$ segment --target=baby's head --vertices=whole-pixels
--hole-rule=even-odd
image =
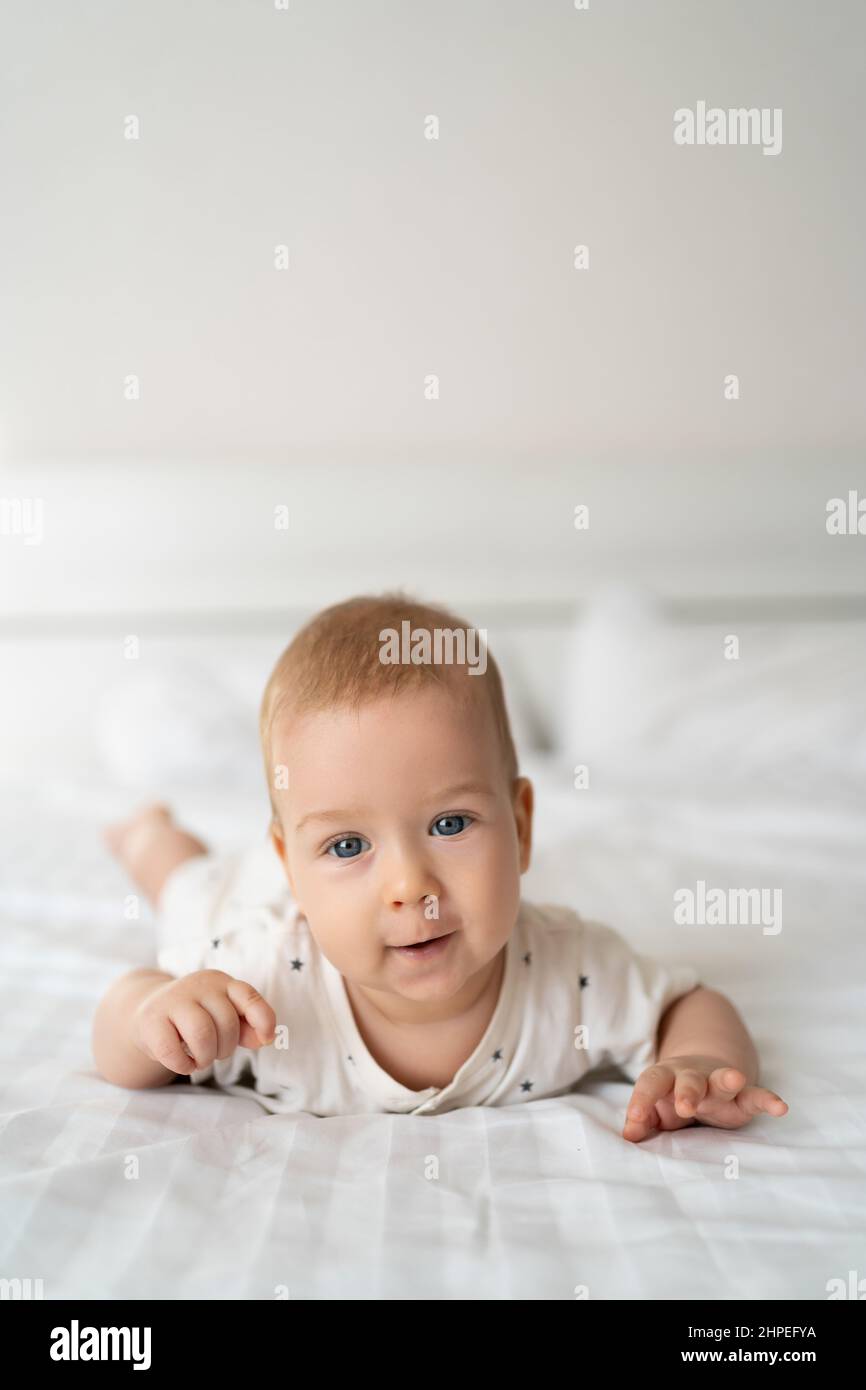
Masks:
[[[519,775],[499,671],[488,651],[480,661],[471,640],[479,636],[454,615],[393,592],[379,597],[359,597],[324,610],[300,631],[276,663],[262,698],[260,728],[272,809],[271,838],[286,870],[291,891],[322,951],[341,974],[364,989],[431,1005],[450,998],[500,952],[515,926],[520,900],[520,876],[529,865],[533,796],[530,782]],[[449,940],[433,954],[416,957],[397,948],[449,933]],[[448,654],[461,649],[447,634],[463,629],[469,660],[448,665]],[[381,658],[410,655],[414,651],[440,659],[401,664]],[[388,631],[404,641],[388,646]]]

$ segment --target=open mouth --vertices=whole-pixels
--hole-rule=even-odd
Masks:
[[[425,959],[438,954],[445,949],[455,932],[450,932],[445,934],[414,945],[397,946],[389,948],[408,958]]]

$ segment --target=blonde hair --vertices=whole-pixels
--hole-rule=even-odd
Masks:
[[[401,624],[408,620],[413,633],[428,632],[432,643],[435,630],[469,628],[451,611],[417,601],[399,590],[377,595],[361,595],[322,610],[301,628],[276,662],[263,693],[260,710],[260,737],[274,823],[279,823],[271,772],[272,734],[275,723],[287,710],[302,713],[338,707],[356,708],[377,698],[427,686],[447,684],[462,700],[486,699],[494,720],[510,787],[519,772],[500,673],[492,655],[486,650],[486,669],[470,676],[465,666],[433,662],[391,664],[381,661],[383,629],[402,631]]]

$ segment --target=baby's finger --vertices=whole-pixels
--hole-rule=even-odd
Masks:
[[[674,1071],[664,1064],[656,1064],[641,1074],[636,1084],[626,1112],[626,1120],[623,1132],[624,1137],[631,1141],[639,1141],[647,1136],[659,1123],[655,1103],[669,1093],[674,1081]]]
[[[765,1113],[780,1117],[787,1113],[788,1107],[781,1097],[763,1087],[757,1086],[746,1086],[737,1097],[736,1104],[742,1110],[744,1114],[750,1117],[760,1113]]]
[[[206,995],[200,1001],[215,1023],[218,1035],[217,1058],[222,1059],[230,1057],[240,1044],[241,1020],[235,1008],[227,997],[225,989],[221,990],[217,989],[211,994]]]
[[[228,984],[226,993],[239,1014],[250,1026],[247,1030],[241,1029],[241,1045],[253,1048],[273,1042],[276,1028],[276,1016],[273,1009],[254,987],[247,982],[232,978]],[[254,1030],[255,1036],[250,1036],[250,1029]],[[249,1037],[249,1041],[244,1041],[245,1036]]]
[[[733,1067],[724,1066],[715,1069],[710,1073],[707,1100],[731,1101],[742,1089],[746,1084],[746,1078],[743,1072]]]
[[[674,1107],[677,1115],[684,1118],[693,1117],[697,1110],[707,1091],[708,1080],[706,1075],[694,1069],[686,1069],[676,1075],[674,1090]]]
[[[631,1106],[629,1106],[622,1133],[624,1138],[630,1142],[640,1142],[656,1132],[662,1127],[655,1104],[649,1107],[642,1103],[641,1107],[642,1117],[638,1119],[631,1116]]]
[[[641,1074],[636,1082],[628,1111],[629,1115],[635,1109],[649,1108],[670,1092],[675,1080],[674,1070],[665,1064],[655,1064]],[[634,1118],[641,1118],[636,1113]]]
[[[183,1041],[171,1019],[165,1016],[157,1016],[147,1021],[143,1028],[142,1040],[153,1058],[171,1071],[181,1075],[188,1075],[196,1069],[196,1063],[188,1054],[184,1047]]]
[[[188,999],[179,1001],[173,1008],[169,1017],[195,1061],[195,1069],[201,1069],[211,1065],[217,1056],[219,1048],[219,1040],[216,1024],[206,1008],[194,1000]]]

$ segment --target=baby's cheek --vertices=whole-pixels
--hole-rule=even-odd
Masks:
[[[465,901],[471,905],[466,914],[473,921],[482,925],[487,935],[498,937],[510,935],[518,912],[520,897],[520,875],[512,857],[507,854],[499,853],[490,856],[472,875],[466,886]]]
[[[516,905],[521,892],[521,876],[519,860],[515,844],[510,840],[506,843],[498,843],[486,880],[500,908],[512,904]]]

